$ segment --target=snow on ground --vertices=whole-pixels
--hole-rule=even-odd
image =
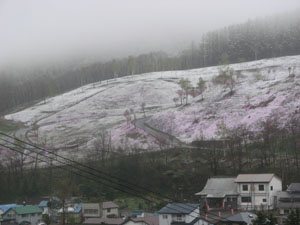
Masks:
[[[241,71],[241,76],[237,77],[238,82],[235,88],[235,92],[232,96],[228,95],[229,90],[219,86],[214,86],[211,81],[218,73],[220,67],[213,67],[184,71],[159,72],[130,76],[87,85],[62,95],[51,98],[32,107],[16,113],[8,115],[4,118],[11,120],[20,121],[30,126],[29,137],[34,138],[37,134],[39,138],[56,145],[63,145],[80,142],[80,144],[87,143],[83,148],[93,148],[92,142],[101,130],[105,129],[110,131],[114,146],[122,148],[127,145],[136,146],[143,148],[153,147],[154,140],[142,131],[125,124],[124,110],[132,108],[138,118],[144,117],[140,106],[142,102],[146,102],[146,116],[153,115],[148,124],[157,128],[170,133],[185,142],[190,142],[201,137],[209,138],[216,137],[217,125],[222,122],[231,127],[244,123],[252,127],[259,121],[278,114],[283,122],[300,106],[300,56],[292,56],[231,65],[229,66],[236,71]],[[177,83],[181,78],[189,78],[194,86],[198,81],[200,76],[207,82],[208,88],[204,93],[204,98],[202,102],[200,96],[193,99],[189,97],[189,105],[176,107],[173,100],[179,87]],[[296,67],[296,78],[288,78],[288,67]],[[256,69],[260,70],[264,80],[255,79]],[[33,131],[33,127],[38,127],[38,131]]]

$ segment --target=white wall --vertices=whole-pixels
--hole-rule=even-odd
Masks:
[[[274,196],[276,196],[277,192],[282,190],[282,187],[281,180],[274,176],[270,182],[271,183],[238,183],[238,191],[239,195],[238,200],[239,207],[247,209],[255,209],[253,208],[260,210],[263,206],[264,208],[265,209],[273,209],[274,207]],[[247,196],[251,197],[252,202],[246,203],[247,202],[243,203],[241,201],[242,197],[247,197]],[[243,185],[248,185],[248,189],[247,191],[243,191]],[[263,191],[259,190],[259,185],[264,185],[264,189]],[[263,199],[266,199],[266,202],[263,201]],[[271,190],[271,187],[273,187],[273,190]]]
[[[110,210],[106,209],[103,209],[103,213],[102,217],[105,218],[107,218],[107,216],[112,215],[116,215],[118,217],[119,216],[119,212],[118,208],[112,208],[111,208],[109,213],[108,211]]]

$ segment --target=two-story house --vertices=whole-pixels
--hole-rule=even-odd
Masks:
[[[209,223],[208,221],[201,217],[200,216],[199,204],[179,203],[174,203],[172,204],[168,204],[164,207],[158,212],[159,216],[159,225],[208,225]]]
[[[110,202],[102,202],[101,206],[102,210],[102,217],[105,218],[119,217],[119,206],[113,202],[109,201]]]
[[[101,211],[101,205],[98,203],[82,203],[82,214],[84,218],[100,218],[102,214]]]
[[[2,215],[2,220],[5,221],[9,221],[10,223],[25,224],[36,225],[41,222],[42,218],[42,213],[43,211],[37,206],[31,206],[27,205],[29,206],[23,206],[15,207],[11,208],[8,210],[3,214]]]
[[[242,209],[250,210],[273,209],[276,207],[277,200],[276,196],[278,191],[282,191],[282,183],[281,179],[274,174],[239,174],[235,180],[236,185],[237,183],[238,201],[238,207]]]

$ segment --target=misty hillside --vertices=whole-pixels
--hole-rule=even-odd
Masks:
[[[96,59],[90,60],[83,58],[79,60],[70,60],[51,65],[51,63],[39,66],[32,66],[28,65],[24,68],[19,68],[15,66],[0,68],[0,114],[4,114],[41,100],[61,94],[87,84],[114,78],[137,74],[161,71],[171,71],[184,70],[224,64],[243,62],[269,58],[300,54],[300,16],[299,9],[287,14],[281,14],[254,20],[250,20],[245,23],[233,25],[212,31],[199,36],[199,39],[191,43],[189,48],[182,49],[176,54],[170,55],[161,51],[154,51],[147,53],[118,58],[106,58],[105,61]]]
[[[290,56],[230,65],[226,67],[221,66],[183,71],[158,72],[125,77],[87,85],[62,95],[47,99],[31,107],[17,113],[6,115],[5,119],[25,123],[27,127],[22,131],[31,142],[43,143],[49,146],[63,146],[80,145],[81,152],[95,149],[95,141],[105,134],[105,140],[112,145],[112,149],[117,150],[139,148],[145,149],[149,148],[154,149],[158,148],[161,140],[145,131],[126,122],[126,109],[131,120],[147,117],[146,124],[155,129],[174,135],[181,141],[187,143],[200,139],[222,138],[220,128],[232,128],[244,124],[252,130],[258,130],[260,122],[269,119],[275,119],[282,127],[292,117],[300,114],[300,56]],[[205,81],[207,87],[202,96],[188,97],[188,104],[180,104],[177,92],[181,89],[178,83],[184,77],[191,81],[192,86],[196,86],[200,76]],[[225,67],[234,70],[233,76],[235,83],[232,93],[228,87],[215,84],[213,81]],[[144,112],[141,104],[145,103]]]

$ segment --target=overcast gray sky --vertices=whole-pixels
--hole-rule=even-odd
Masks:
[[[192,40],[199,41],[202,33],[231,24],[244,22],[248,19],[253,19],[300,8],[300,0],[0,0],[0,66],[10,63],[24,63],[76,57],[88,57],[96,56],[102,59],[146,52],[154,50],[164,50],[169,52],[180,51],[184,45],[189,44]]]

